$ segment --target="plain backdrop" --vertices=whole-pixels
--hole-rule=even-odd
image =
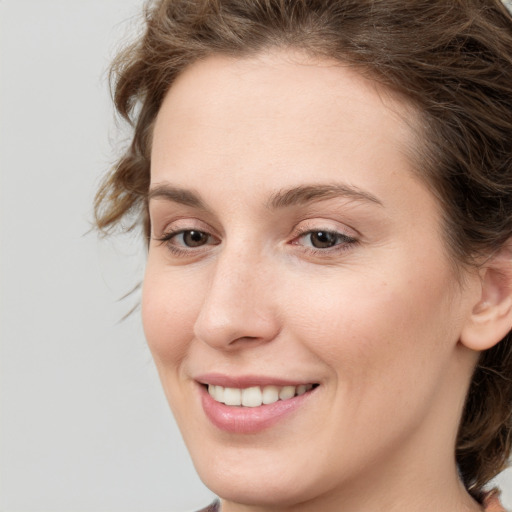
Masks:
[[[144,339],[137,310],[125,321],[120,320],[138,301],[137,293],[121,298],[141,281],[144,264],[144,245],[135,235],[101,242],[91,230],[92,200],[101,175],[108,169],[120,147],[119,131],[114,122],[106,77],[109,62],[121,40],[134,31],[142,0],[0,0],[0,341],[0,512],[182,512],[195,510],[211,501],[212,495],[198,480],[168,408]],[[504,492],[505,504],[512,505],[512,474],[507,472],[498,481]]]
[[[138,302],[138,294],[119,300],[141,280],[144,261],[144,244],[135,235],[101,243],[91,230],[91,204],[99,179],[113,161],[119,140],[111,106],[105,70],[120,41],[133,27],[133,16],[141,14],[141,0],[5,0],[0,3],[0,180],[1,250],[0,263],[1,395],[0,510],[4,512],[194,511],[210,502],[213,496],[197,478],[165,400],[141,329],[138,310],[126,321],[120,319]]]

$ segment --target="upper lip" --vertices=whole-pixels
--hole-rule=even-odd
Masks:
[[[284,386],[297,386],[317,383],[317,381],[311,380],[293,379],[289,379],[277,377],[257,375],[226,375],[218,373],[210,373],[197,376],[195,380],[201,384],[208,384],[240,389],[258,386],[265,386],[272,385],[281,387]]]

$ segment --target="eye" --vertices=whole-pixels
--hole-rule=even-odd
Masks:
[[[173,238],[182,245],[189,247],[199,247],[208,243],[211,237],[210,235],[204,232],[196,230],[187,230],[174,234]]]
[[[320,230],[309,230],[299,235],[294,242],[295,245],[301,245],[312,250],[327,250],[339,246],[340,249],[345,248],[358,242],[356,239],[342,233],[336,231],[324,230]]]
[[[156,239],[167,246],[170,251],[178,255],[184,254],[193,250],[209,245],[217,245],[219,240],[207,232],[195,229],[181,229],[177,230],[171,231]]]
[[[340,235],[338,233],[326,231],[315,231],[309,233],[302,238],[306,238],[313,247],[321,249],[333,247],[335,245],[339,242]]]

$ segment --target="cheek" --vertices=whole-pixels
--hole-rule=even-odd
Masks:
[[[164,269],[155,270],[149,261],[144,279],[142,294],[142,318],[145,336],[158,368],[163,365],[167,368],[174,368],[185,357],[190,343],[193,338],[193,327],[199,311],[201,293],[193,286],[187,285],[174,274]]]
[[[321,360],[329,372],[326,389],[329,395],[332,437],[352,439],[352,449],[364,453],[370,447],[384,446],[386,440],[399,443],[404,436],[417,429],[443,392],[443,383],[450,371],[453,349],[457,342],[457,328],[453,321],[451,299],[453,295],[446,290],[447,274],[434,282],[419,275],[415,276],[415,286],[405,277],[407,266],[400,278],[386,279],[368,274],[353,281],[348,277],[319,286],[304,286],[305,294],[294,293],[296,313],[289,312],[295,319],[293,337],[307,347],[312,358]],[[356,440],[352,435],[355,431],[360,433]]]
[[[454,296],[447,285],[454,278],[447,272],[440,273],[432,280],[432,273],[419,271],[417,267],[402,265],[401,270],[386,278],[384,271],[351,277],[347,275],[339,279],[333,278],[322,283],[308,283],[302,289],[308,293],[290,293],[288,300],[293,301],[295,312],[288,313],[296,319],[293,324],[296,336],[308,345],[310,349],[331,366],[347,386],[355,386],[355,393],[362,392],[361,382],[387,381],[383,385],[394,384],[397,389],[411,380],[418,380],[421,374],[427,375],[441,371],[443,360],[448,360],[452,349],[458,338],[452,300]]]

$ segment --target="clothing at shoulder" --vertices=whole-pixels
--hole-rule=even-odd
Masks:
[[[502,505],[499,498],[500,492],[496,489],[489,492],[485,497],[483,501],[484,508],[485,512],[507,512],[505,508]]]
[[[197,512],[219,512],[220,508],[220,504],[219,500],[215,500],[214,502],[205,508],[202,509]],[[493,512],[495,511],[490,511]]]
[[[507,512],[500,502],[499,497],[500,493],[496,490],[493,490],[486,495],[483,502],[485,512]],[[219,512],[219,501],[217,500],[211,504],[207,507],[202,509],[197,512]]]

